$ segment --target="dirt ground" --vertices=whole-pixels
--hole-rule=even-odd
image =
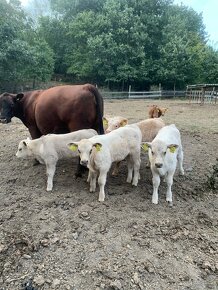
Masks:
[[[10,124],[0,124],[0,170],[1,174],[0,183],[0,290],[38,289],[85,290],[136,290],[140,289],[159,290],[189,290],[218,289],[218,202],[216,160],[218,156],[218,105],[207,105],[189,104],[185,101],[172,100],[151,102],[170,109],[163,118],[167,124],[175,123],[181,131],[184,154],[185,176],[175,175],[173,187],[174,207],[169,207],[165,201],[166,186],[162,182],[160,188],[160,200],[158,205],[152,205],[151,200],[152,186],[150,169],[146,168],[147,155],[142,152],[141,177],[138,187],[134,188],[125,182],[127,171],[125,161],[122,163],[119,177],[113,177],[109,174],[106,187],[106,198],[104,203],[98,203],[98,193],[89,193],[86,181],[87,173],[82,179],[75,179],[76,160],[64,160],[59,162],[54,180],[54,189],[51,194],[45,191],[46,179],[44,165],[32,166],[32,161],[18,160],[15,155],[19,141],[28,136],[28,131],[18,119],[14,118]],[[147,118],[149,101],[141,100],[105,100],[105,114],[127,116],[131,123]],[[212,182],[210,187],[207,183],[209,176]]]

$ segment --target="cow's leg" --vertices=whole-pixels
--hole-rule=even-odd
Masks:
[[[171,188],[173,183],[173,179],[174,173],[175,171],[171,172],[168,172],[168,173],[165,178],[167,185],[166,201],[169,202],[170,206],[172,206],[173,205],[172,200],[172,193]]]
[[[128,155],[126,159],[127,161],[127,165],[128,171],[127,178],[126,182],[129,183],[133,182],[132,181],[133,173],[133,161],[130,155]]]
[[[97,174],[96,172],[90,172],[90,192],[95,192],[96,188],[96,184]]]
[[[112,171],[112,176],[117,176],[119,172],[120,165],[121,161],[120,162],[116,162],[114,166],[113,173]]]
[[[139,172],[141,160],[140,159],[140,151],[139,154],[135,154],[132,156],[133,162],[133,170],[134,174],[133,178],[132,185],[137,186],[138,184],[138,180],[140,179],[140,175]]]
[[[40,131],[36,126],[32,126],[27,129],[29,129],[29,133],[30,133],[32,139],[36,139],[41,137],[43,135]]]
[[[179,171],[181,175],[184,175],[183,162],[183,150],[181,146],[178,151],[178,153],[177,157],[178,163]]]
[[[105,193],[104,189],[106,182],[107,174],[107,170],[102,170],[104,171],[100,171],[100,174],[98,178],[98,183],[100,188],[99,197],[99,201],[104,201],[105,197]]]
[[[46,164],[47,181],[47,189],[45,190],[50,191],[53,189],[53,178],[55,173],[56,167],[56,161],[52,160],[53,161],[47,161]]]
[[[154,172],[152,172],[153,175],[152,180],[153,184],[153,188],[152,203],[154,204],[158,204],[158,190],[160,183],[160,176]]]
[[[87,168],[81,165],[80,162],[80,156],[78,159],[77,170],[75,174],[75,176],[76,178],[81,177],[82,177],[82,175],[86,172]]]

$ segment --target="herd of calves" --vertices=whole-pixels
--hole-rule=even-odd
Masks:
[[[179,172],[184,175],[183,162],[183,151],[181,141],[180,133],[174,124],[166,125],[159,115],[154,116],[150,113],[152,108],[149,113],[150,118],[134,124],[128,124],[127,118],[119,117],[103,118],[103,122],[106,135],[98,135],[96,131],[92,129],[85,129],[65,134],[49,134],[33,140],[28,139],[22,140],[19,144],[16,156],[20,158],[24,158],[31,157],[46,165],[47,181],[47,191],[51,191],[53,187],[53,179],[55,172],[57,161],[62,158],[79,156],[81,165],[85,166],[89,169],[88,180],[90,187],[90,192],[96,191],[96,181],[98,177],[99,193],[99,201],[104,201],[105,197],[105,187],[107,175],[114,161],[115,165],[112,175],[118,175],[120,161],[126,159],[127,163],[128,172],[126,181],[137,187],[140,176],[139,172],[141,160],[140,156],[141,148],[148,152],[150,166],[152,173],[153,190],[152,203],[158,204],[158,189],[160,182],[160,177],[163,176],[167,185],[166,200],[172,207],[172,193],[171,189],[173,182],[173,178],[178,161]]]

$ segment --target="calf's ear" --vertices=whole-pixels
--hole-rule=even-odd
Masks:
[[[105,117],[103,117],[103,126],[108,127],[108,119]]]
[[[70,143],[67,145],[70,150],[73,151],[77,151],[78,148],[78,144],[74,143]]]
[[[148,142],[142,142],[141,147],[145,152],[148,151],[149,148],[151,148],[151,144]]]
[[[121,122],[120,123],[121,128],[122,127],[128,124],[128,119],[124,118],[124,120],[123,118]]]
[[[100,143],[97,143],[93,144],[93,148],[94,146],[98,152],[101,150],[102,144]]]
[[[177,150],[175,149],[179,147],[178,146],[177,144],[171,144],[166,147],[169,148],[170,152],[173,153]]]
[[[160,108],[161,114],[164,115],[168,109],[169,108]]]

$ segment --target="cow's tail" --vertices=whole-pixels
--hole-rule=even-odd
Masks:
[[[96,103],[96,110],[97,118],[98,130],[97,130],[99,134],[104,134],[103,120],[104,108],[104,104],[102,95],[100,93],[96,87],[92,85],[89,86],[90,91],[94,94]]]

